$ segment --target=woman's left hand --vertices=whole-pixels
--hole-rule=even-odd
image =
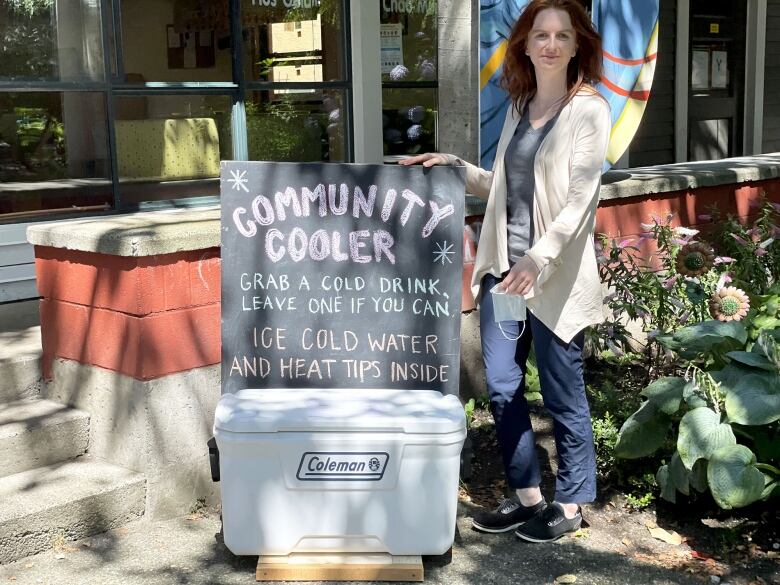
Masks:
[[[533,260],[527,256],[523,256],[512,266],[509,272],[502,282],[503,287],[506,293],[524,295],[530,292],[539,275],[539,270]]]

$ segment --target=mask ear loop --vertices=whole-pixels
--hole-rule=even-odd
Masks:
[[[510,341],[518,341],[522,336],[524,332],[526,324],[526,320],[522,320],[522,328],[519,333],[517,337],[513,338],[507,335],[505,331],[503,329],[501,325],[501,322],[497,322],[500,330],[502,334],[505,338],[506,339]]]

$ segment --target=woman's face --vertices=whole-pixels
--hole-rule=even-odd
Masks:
[[[574,30],[568,13],[563,10],[549,8],[543,10],[537,14],[527,40],[526,54],[530,57],[537,74],[542,72],[553,73],[565,71],[571,58],[575,55],[577,49],[576,34]]]

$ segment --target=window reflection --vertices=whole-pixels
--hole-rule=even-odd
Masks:
[[[383,88],[383,123],[384,155],[400,155],[415,154],[436,150],[436,126],[437,122],[436,89],[397,89]]]
[[[288,90],[255,92],[247,106],[247,127],[249,160],[282,161],[317,161],[342,162],[346,160],[346,130],[343,92],[336,90],[312,90],[292,93]]]
[[[151,200],[170,200],[219,194],[219,162],[223,159],[232,159],[231,108],[230,98],[226,96],[188,95],[142,95],[116,98],[117,118],[115,125],[117,162],[122,202],[131,204]]]
[[[437,104],[436,100],[437,64],[437,0],[381,0],[380,25],[380,42],[383,91],[382,113],[384,152],[385,156],[400,156],[436,150]]]
[[[382,0],[380,16],[381,54],[382,81],[429,82],[437,80],[437,0]]]
[[[129,83],[160,82],[232,82],[232,64],[230,48],[229,0],[121,0],[122,28],[125,80]]]
[[[104,72],[100,4],[100,0],[7,0],[0,3],[0,78],[11,79],[39,79],[69,81],[103,80]]]
[[[66,212],[80,208],[103,209],[112,205],[106,122],[105,97],[103,93],[59,92],[33,92],[29,93],[0,93],[0,218],[51,212]]]
[[[343,81],[342,28],[341,0],[242,0],[242,23],[245,33],[245,58],[247,79],[257,81],[296,82]]]

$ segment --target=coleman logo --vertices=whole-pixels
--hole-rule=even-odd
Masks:
[[[296,477],[303,481],[377,481],[382,479],[389,457],[386,452],[305,452],[301,459]]]

